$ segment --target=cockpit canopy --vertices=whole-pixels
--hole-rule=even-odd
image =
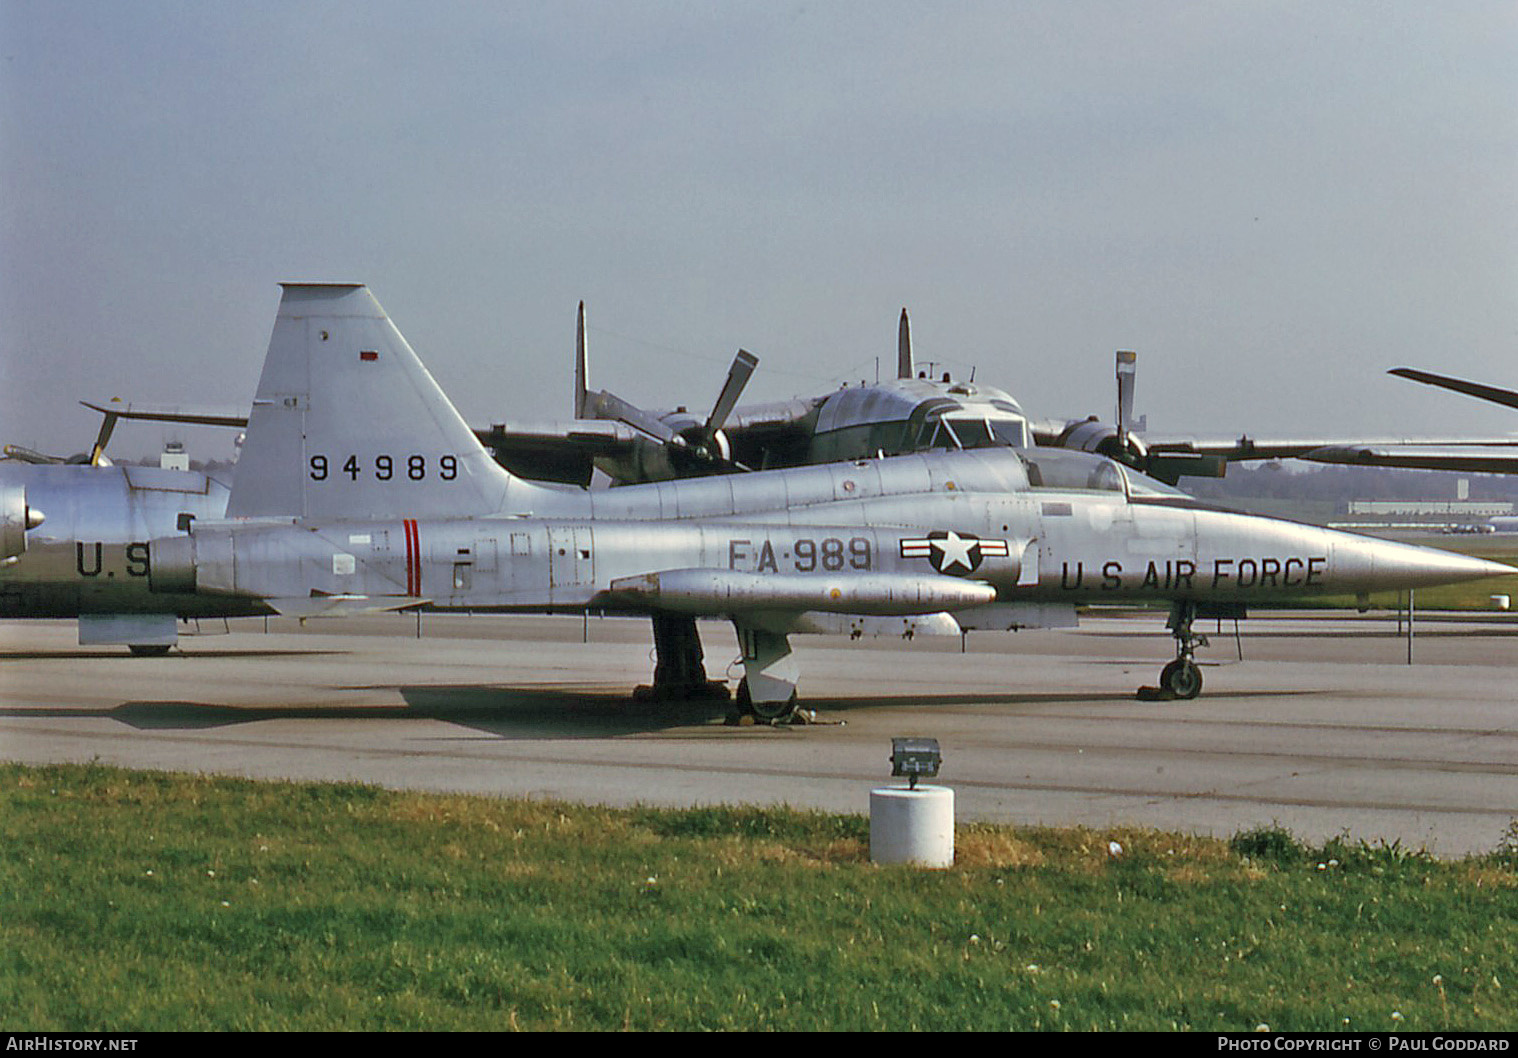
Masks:
[[[828,397],[819,413],[810,461],[816,462],[899,454],[935,449],[963,449],[993,447],[1027,448],[1032,442],[1028,422],[1017,403],[1005,392],[968,383],[934,382],[924,379],[906,379],[838,391]]]
[[[1030,488],[1065,491],[1091,491],[1120,493],[1131,499],[1191,500],[1186,493],[1101,455],[1062,449],[1040,447],[1023,450],[1020,455]]]

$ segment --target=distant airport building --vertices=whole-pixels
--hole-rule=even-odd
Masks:
[[[190,471],[190,458],[181,441],[170,441],[166,445],[159,459],[160,468],[184,471]]]
[[[1383,518],[1399,517],[1423,520],[1443,518],[1474,519],[1513,514],[1515,505],[1511,502],[1489,501],[1470,501],[1388,500],[1380,501],[1352,500],[1347,502],[1347,513],[1352,516]]]

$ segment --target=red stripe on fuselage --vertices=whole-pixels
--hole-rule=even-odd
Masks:
[[[415,596],[420,594],[421,570],[418,527],[415,519],[404,519],[403,524],[406,543],[406,589],[408,595]]]

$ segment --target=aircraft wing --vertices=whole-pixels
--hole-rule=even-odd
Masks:
[[[1403,451],[1482,449],[1495,452],[1505,449],[1518,461],[1518,437],[1509,436],[1478,438],[1388,438],[1358,439],[1306,438],[1256,438],[1244,435],[1234,439],[1211,439],[1188,437],[1144,435],[1150,453],[1210,455],[1233,461],[1297,458],[1322,462],[1351,462],[1343,454],[1351,452],[1370,454],[1381,452],[1390,454]],[[1376,464],[1371,458],[1357,460],[1372,465],[1404,465],[1395,463]]]
[[[1518,474],[1518,448],[1511,445],[1489,446],[1470,444],[1436,446],[1356,444],[1324,446],[1301,454],[1298,458],[1321,463],[1413,469],[1428,469],[1481,473]]]
[[[1500,473],[1518,473],[1518,436],[1480,437],[1386,437],[1382,438],[1262,437],[1211,438],[1181,435],[1159,435],[1148,432],[1143,421],[1132,417],[1135,353],[1117,352],[1118,411],[1116,423],[1101,422],[1099,418],[1030,421],[1034,441],[1040,446],[1069,448],[1101,454],[1121,461],[1172,485],[1182,476],[1223,476],[1228,462],[1292,458],[1321,463]],[[1396,368],[1390,374],[1518,409],[1518,392],[1409,368]]]
[[[1394,438],[1329,439],[1325,438],[1253,438],[1247,435],[1231,440],[1145,435],[1144,440],[1149,452],[1158,455],[1216,456],[1228,461],[1293,458],[1319,463],[1498,473],[1518,473],[1518,437]],[[1391,370],[1390,374],[1432,386],[1444,388],[1493,403],[1518,408],[1517,391],[1404,367]]]
[[[640,446],[661,444],[619,420],[582,420],[497,423],[473,432],[508,471],[533,480],[588,486],[598,458],[626,458]]]
[[[689,449],[676,428],[683,412],[645,413],[605,393],[588,395],[586,409],[608,417],[539,422],[517,421],[493,424],[474,433],[507,469],[529,479],[587,485],[598,459],[617,481],[661,478],[658,468],[668,464],[668,448]],[[722,431],[730,445],[731,464],[714,465],[704,472],[721,472],[736,468],[784,465],[800,461],[794,449],[805,449],[812,433],[803,420],[815,411],[812,402],[798,400],[738,408],[728,414]]]
[[[1518,391],[1503,388],[1411,368],[1390,369],[1389,374],[1425,384],[1448,389],[1486,401],[1518,409]]]
[[[816,412],[821,399],[795,399],[736,408],[727,419],[726,429],[731,433],[735,431],[752,431],[780,434],[801,429],[805,420]]]

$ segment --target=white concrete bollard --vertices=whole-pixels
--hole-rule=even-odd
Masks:
[[[871,791],[870,832],[870,853],[872,862],[885,865],[906,864],[937,868],[952,867],[954,859],[954,798],[952,788],[920,784],[915,790],[904,787],[875,788]]]

